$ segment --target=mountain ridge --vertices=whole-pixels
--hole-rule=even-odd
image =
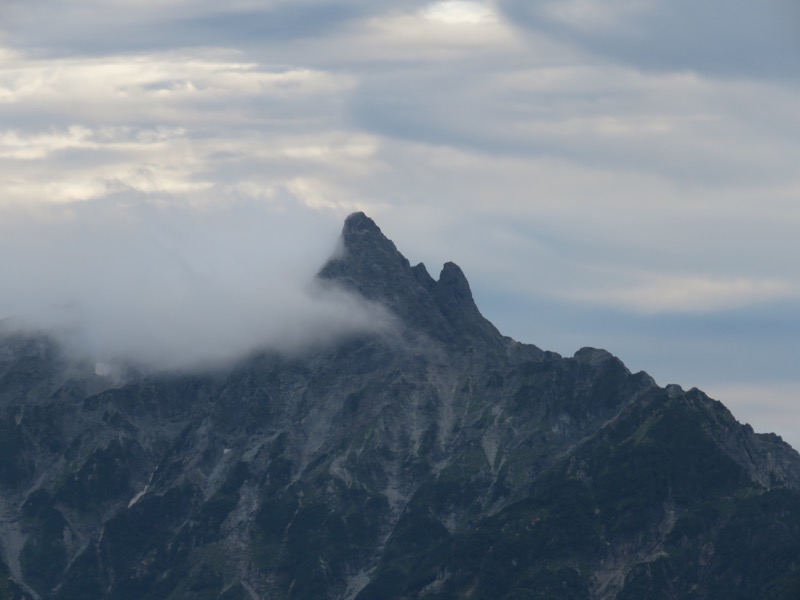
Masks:
[[[368,216],[357,212],[344,222],[341,249],[320,270],[318,279],[384,305],[400,322],[400,335],[361,331],[302,354],[257,353],[219,373],[139,373],[112,384],[88,369],[66,368],[55,343],[42,337],[0,335],[0,599],[320,599],[355,600],[417,598],[510,600],[524,598],[797,598],[800,594],[800,455],[776,436],[756,433],[699,390],[657,385],[645,372],[633,373],[608,351],[586,347],[567,358],[502,336],[479,312],[461,268],[446,262],[437,281],[420,265],[412,266]]]

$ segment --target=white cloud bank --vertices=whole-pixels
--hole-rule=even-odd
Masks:
[[[77,356],[108,364],[124,361],[155,369],[190,368],[233,360],[255,349],[297,351],[353,332],[382,330],[389,326],[388,316],[379,308],[329,286],[314,284],[314,274],[335,247],[338,224],[300,209],[281,210],[251,202],[203,207],[157,206],[138,200],[41,207],[30,211],[0,210],[0,278],[3,282],[0,315],[11,317],[9,325],[53,331]]]

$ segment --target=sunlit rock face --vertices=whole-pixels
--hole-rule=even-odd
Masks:
[[[388,309],[396,326],[347,336],[298,354],[256,353],[235,365],[202,374],[111,372],[69,360],[44,336],[4,334],[0,343],[0,598],[193,599],[592,598],[800,598],[800,456],[776,436],[757,434],[700,391],[658,387],[646,373],[632,373],[609,352],[585,347],[568,359],[504,337],[479,313],[462,270],[448,262],[435,280],[422,265],[411,266],[371,219],[359,212],[346,219],[340,250],[319,272],[320,283],[349,290]]]

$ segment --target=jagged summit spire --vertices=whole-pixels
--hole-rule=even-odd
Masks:
[[[441,271],[439,280],[439,284],[447,289],[455,301],[474,303],[472,293],[467,279],[460,267],[452,262],[446,262]]]
[[[362,233],[382,234],[380,229],[374,221],[363,212],[359,211],[350,214],[345,220],[343,230],[343,235],[364,234]]]
[[[375,222],[362,212],[350,214],[346,219],[341,234],[342,254],[332,257],[318,274],[320,278],[335,280],[346,287],[353,289],[370,300],[386,301],[402,291],[402,282],[408,278],[411,268],[407,259],[399,253],[392,241],[385,236]]]
[[[495,344],[504,338],[480,313],[474,302],[468,281],[456,263],[448,262],[444,264],[438,281],[431,277],[422,263],[412,267],[409,262],[397,249],[393,242],[385,236],[376,223],[363,212],[356,212],[346,218],[341,235],[342,253],[330,259],[317,275],[322,279],[333,280],[369,299],[386,305],[406,323],[423,329],[429,334],[444,340],[465,342],[467,338],[477,337]]]

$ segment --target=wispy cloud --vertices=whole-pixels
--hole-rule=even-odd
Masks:
[[[718,279],[699,276],[658,276],[649,278],[637,285],[617,289],[591,290],[576,293],[569,295],[573,300],[599,303],[618,308],[650,314],[663,313],[692,313],[715,312],[737,309],[755,304],[790,299],[800,299],[800,288],[788,281],[772,280],[755,280],[746,278]]]
[[[522,0],[500,0],[498,4],[509,21],[534,34],[546,34],[579,46],[587,52],[644,69],[660,71],[693,71],[714,76],[758,78],[772,78],[789,82],[797,77],[800,67],[797,18],[800,12],[791,0],[769,0],[755,4],[746,0],[731,0],[724,5],[708,4],[700,5],[689,0],[651,0],[636,2],[625,0],[556,0],[540,2],[526,2]]]
[[[469,24],[492,23],[498,20],[497,15],[490,6],[480,2],[461,0],[446,0],[430,4],[423,9],[422,14],[428,19],[448,24],[460,25],[461,24]]]

